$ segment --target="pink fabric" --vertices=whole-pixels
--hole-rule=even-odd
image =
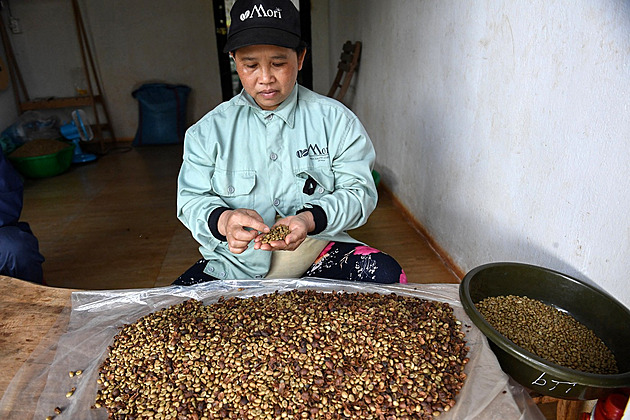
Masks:
[[[399,280],[399,283],[402,284],[406,284],[408,283],[406,273],[405,275],[404,269],[401,273]]]
[[[333,240],[332,242],[331,240],[322,251],[317,258],[314,263],[316,263],[320,261],[330,250],[334,244]]]
[[[354,254],[357,255],[367,255],[380,252],[380,251],[374,248],[367,246],[359,246],[355,248]]]

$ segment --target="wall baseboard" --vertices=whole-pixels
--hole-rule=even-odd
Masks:
[[[379,186],[380,190],[391,196],[393,203],[401,212],[403,217],[419,235],[423,237],[449,270],[461,281],[466,273],[459,267],[455,264],[450,256],[435,240],[428,232],[425,227],[421,224],[388,187],[381,182]]]

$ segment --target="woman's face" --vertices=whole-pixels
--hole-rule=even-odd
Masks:
[[[254,45],[240,48],[233,54],[237,72],[246,92],[251,95],[260,107],[265,110],[274,110],[289,96],[296,82],[298,73],[304,62],[305,50],[299,58],[296,51],[288,48],[271,45]]]

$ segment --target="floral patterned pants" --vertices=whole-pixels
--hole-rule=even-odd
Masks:
[[[374,248],[357,243],[335,242],[330,242],[323,250],[312,265],[301,277],[316,277],[330,279],[391,284],[392,283],[407,283],[407,279],[403,269],[393,257]],[[208,261],[204,259],[200,259],[172,284],[177,285],[190,285],[218,279],[202,272]]]
[[[388,283],[407,283],[407,278],[402,268],[394,258],[374,248],[356,243],[330,242],[311,266],[302,277],[314,277],[365,282]]]

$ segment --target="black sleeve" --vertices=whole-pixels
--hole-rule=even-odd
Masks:
[[[208,219],[208,225],[211,232],[214,237],[219,240],[225,242],[227,241],[227,238],[223,235],[219,233],[218,226],[218,220],[222,213],[230,209],[226,207],[220,207],[212,211]]]
[[[296,212],[296,215],[306,211],[310,211],[313,216],[315,224],[315,229],[307,234],[310,235],[315,235],[320,233],[326,229],[327,225],[327,215],[321,207],[317,205],[311,205],[311,207],[301,209]]]

